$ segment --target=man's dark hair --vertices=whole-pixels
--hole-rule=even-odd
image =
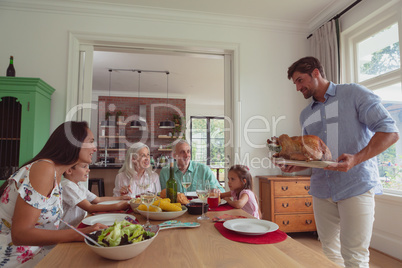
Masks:
[[[314,69],[318,69],[321,75],[324,79],[326,78],[325,73],[323,67],[318,59],[314,57],[305,57],[300,59],[291,65],[288,69],[288,79],[291,79],[293,75],[295,72],[306,73],[310,75],[311,77],[311,75],[314,70]]]

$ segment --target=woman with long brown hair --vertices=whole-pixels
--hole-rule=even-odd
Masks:
[[[8,179],[7,184],[1,197],[0,208],[0,255],[1,261],[0,266],[7,267],[17,267],[22,265],[32,267],[50,250],[49,246],[62,242],[83,241],[83,237],[72,230],[58,230],[60,219],[62,215],[61,178],[63,173],[78,162],[90,163],[96,148],[94,144],[94,137],[86,122],[76,122],[70,121],[62,124],[54,131],[41,151],[31,160],[26,163]],[[80,230],[85,233],[89,233],[107,227],[101,224],[97,224]]]

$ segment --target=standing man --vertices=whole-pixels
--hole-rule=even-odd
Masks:
[[[311,57],[305,57],[292,64],[288,70],[288,79],[292,79],[298,91],[302,93],[305,99],[312,97],[312,102],[301,112],[300,119],[303,135],[315,135],[321,138],[328,146],[336,162],[324,169],[312,168],[310,193],[313,197],[313,205],[317,231],[325,254],[329,259],[342,266],[349,267],[369,267],[369,249],[374,219],[374,195],[382,192],[382,187],[379,181],[377,162],[375,157],[393,144],[399,139],[398,130],[393,119],[381,103],[380,98],[368,89],[358,84],[335,84],[326,80],[324,70],[318,59]],[[285,172],[295,172],[306,168],[282,165],[281,169]]]
[[[174,176],[177,181],[178,187],[178,192],[184,192],[184,188],[181,183],[181,179],[184,174],[190,173],[192,177],[192,181],[191,185],[186,191],[196,191],[197,180],[207,180],[212,185],[216,188],[218,188],[221,192],[225,192],[224,188],[220,185],[215,176],[209,167],[204,164],[191,161],[191,148],[187,141],[179,139],[175,145],[172,151],[175,159],[174,170]],[[166,189],[166,183],[169,178],[170,171],[170,167],[163,167],[160,173],[160,177],[161,189]]]

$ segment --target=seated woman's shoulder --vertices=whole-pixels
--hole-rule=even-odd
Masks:
[[[53,189],[54,185],[53,183],[56,175],[60,175],[61,176],[63,174],[57,174],[56,171],[54,164],[50,162],[44,161],[40,161],[36,162],[31,166],[29,178],[31,184],[34,189],[44,195],[46,195],[49,191],[49,190]]]

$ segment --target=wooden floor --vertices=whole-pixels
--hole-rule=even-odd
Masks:
[[[370,268],[402,268],[402,261],[396,259],[371,248],[370,251]],[[321,244],[317,237],[316,233],[309,232],[311,233],[292,233],[288,234],[289,236],[312,249],[313,249],[322,254]]]

